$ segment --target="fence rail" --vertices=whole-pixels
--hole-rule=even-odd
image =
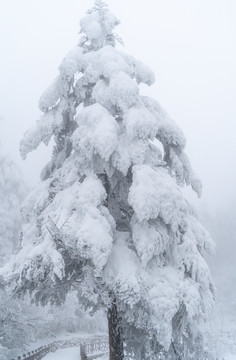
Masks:
[[[32,351],[26,352],[22,355],[10,360],[40,360],[44,358],[48,353],[53,352],[59,349],[63,349],[73,347],[80,347],[81,360],[86,360],[93,357],[92,355],[103,354],[108,353],[108,341],[107,337],[103,336],[97,336],[92,340],[86,340],[78,338],[74,338],[69,340],[58,341],[54,341],[53,343],[46,345],[40,347]]]

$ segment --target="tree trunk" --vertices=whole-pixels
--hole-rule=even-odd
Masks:
[[[108,310],[107,316],[108,316],[109,341],[109,346],[110,360],[123,360],[124,358],[123,341],[122,337],[122,333],[120,323],[120,318],[119,320],[118,315],[116,302],[115,298],[112,302],[112,306]]]

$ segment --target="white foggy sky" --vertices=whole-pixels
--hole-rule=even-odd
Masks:
[[[204,189],[202,202],[211,208],[222,206],[235,195],[236,171],[236,48],[236,0],[106,0],[111,9],[122,22],[117,31],[123,38],[125,45],[124,51],[131,54],[151,67],[156,76],[156,84],[150,88],[143,87],[143,91],[156,98],[181,127],[187,138],[187,152],[195,170],[203,181]],[[34,186],[39,180],[39,173],[43,166],[49,159],[48,149],[43,146],[29,155],[26,161],[21,161],[18,149],[20,140],[23,134],[40,116],[38,101],[41,94],[57,74],[57,68],[65,54],[77,44],[80,18],[93,3],[93,0],[1,0],[0,16],[0,117],[5,121],[0,121],[0,139],[8,153],[17,161],[29,183]]]

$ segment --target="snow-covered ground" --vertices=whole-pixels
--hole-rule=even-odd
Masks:
[[[78,348],[71,348],[69,349],[63,349],[59,350],[54,353],[51,353],[47,355],[44,359],[45,360],[80,360],[80,349]],[[224,356],[224,360],[236,360],[236,355],[229,355],[225,357]],[[104,356],[99,358],[99,360],[108,360],[108,356],[106,355]]]
[[[78,348],[61,349],[55,352],[56,353],[51,353],[47,355],[44,358],[44,360],[80,360],[80,348],[76,347]],[[103,355],[105,356],[99,357],[99,360],[108,360],[108,355]],[[228,360],[234,360],[232,359],[234,358],[230,359]]]
[[[81,348],[77,347],[76,348],[62,349],[59,350],[54,353],[50,353],[44,357],[44,360],[80,360],[80,349]]]

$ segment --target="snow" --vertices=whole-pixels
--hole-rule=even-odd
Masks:
[[[113,241],[111,228],[109,223],[105,217],[100,215],[99,212],[94,209],[89,210],[85,215],[76,234],[77,240],[77,248],[80,254],[86,259],[91,259],[94,264],[95,264],[97,271],[101,271],[106,263],[111,251]]]
[[[46,111],[56,105],[59,99],[63,92],[62,91],[62,80],[60,76],[58,75],[57,77],[52,83],[44,92],[41,96],[39,102],[39,109],[42,111]]]
[[[164,145],[165,151],[168,146],[168,152],[165,157],[168,164],[171,168],[175,174],[177,180],[179,184],[191,185],[193,190],[197,193],[198,197],[200,197],[202,192],[202,185],[200,180],[197,175],[193,171],[189,160],[187,156],[183,150],[186,145],[186,140],[184,135],[182,131],[175,122],[166,112],[160,105],[157,101],[149,97],[143,96],[141,98],[144,105],[153,115],[158,123],[159,127],[158,128],[157,139]]]
[[[106,4],[99,0],[97,0],[94,7],[90,10],[88,12],[80,21],[81,31],[84,35],[81,40],[88,44],[87,46],[91,45],[95,48],[99,48],[103,46],[112,34],[113,30],[119,23],[118,19],[109,11]]]
[[[98,81],[93,90],[93,97],[96,101],[110,110],[113,107],[117,107],[120,111],[124,112],[128,110],[132,106],[138,103],[138,98],[139,90],[137,86],[133,80],[125,73],[125,72],[121,71],[117,74],[113,74],[108,85],[102,80]]]
[[[100,23],[99,14],[96,12],[95,12],[91,14],[88,14],[81,19],[80,24],[81,27],[86,34],[90,40],[98,40],[103,34],[102,28]]]
[[[64,80],[64,87],[66,83],[66,80],[69,80],[73,78],[75,73],[78,72],[83,71],[85,65],[84,63],[83,52],[83,48],[77,46],[69,52],[65,57],[61,63],[59,67],[61,81]],[[41,98],[41,103],[44,98],[46,101],[46,97],[47,93],[45,93],[45,97]],[[67,91],[69,90],[67,87]]]
[[[129,203],[133,208],[139,220],[140,221],[154,219],[159,216],[164,220],[165,224],[173,224],[180,222],[179,218],[186,207],[181,193],[174,181],[169,175],[167,171],[161,168],[154,169],[147,165],[133,166],[133,182],[130,189],[129,196]]]
[[[178,146],[182,149],[185,148],[186,143],[186,139],[182,131],[172,118],[171,119],[164,109],[161,106],[155,99],[146,96],[142,96],[141,98],[145,107],[150,111],[157,120],[159,123],[159,132],[158,137],[161,141],[170,145],[172,144]]]
[[[134,242],[137,251],[139,255],[144,266],[149,262],[153,257],[162,255],[166,249],[168,242],[169,238],[168,233],[166,229],[160,221],[156,220],[154,225],[152,225],[147,221],[139,222],[134,215],[132,222],[132,238]]]
[[[131,307],[139,301],[140,301],[140,293],[141,291],[138,277],[139,267],[139,260],[135,253],[127,247],[127,240],[129,237],[129,233],[122,233],[116,232],[115,237],[116,239],[115,244],[112,249],[112,251],[104,271],[104,278],[109,287],[113,289],[123,301]]]
[[[133,79],[133,76],[136,80],[138,84],[143,83],[149,86],[153,84],[155,81],[155,76],[151,69],[146,65],[140,61],[136,60],[134,57],[129,55],[122,52],[119,52],[120,54],[127,63],[129,66],[129,74]]]
[[[149,138],[153,140],[155,137],[158,131],[158,123],[153,115],[148,111],[144,108],[138,108],[131,108],[126,114],[124,119],[124,123],[126,127],[126,131],[129,138],[137,138],[145,140],[145,139]]]
[[[118,109],[120,109],[125,112],[127,110],[138,102],[139,89],[138,87],[132,80],[129,76],[122,71],[118,73],[118,74],[111,77],[109,88],[108,92],[107,97],[111,104],[116,107],[117,105]]]
[[[78,152],[80,156],[90,160],[95,153],[99,155],[106,160],[108,160],[114,151],[116,147],[118,140],[118,126],[115,120],[107,110],[102,106],[98,104],[94,104],[83,109],[79,114],[76,119],[78,124],[78,127],[74,133],[72,138],[73,146]]]
[[[50,353],[45,356],[44,359],[45,360],[79,360],[80,358],[80,348],[70,348],[68,349],[62,349],[58,350],[54,353]]]
[[[47,146],[53,134],[55,134],[62,125],[63,121],[63,117],[62,113],[65,105],[63,101],[54,108],[47,112],[37,121],[36,125],[26,132],[20,144],[20,151],[22,159],[25,159],[27,154],[32,151],[36,149],[42,141]]]
[[[46,278],[46,285],[60,285],[60,280],[71,280],[77,289],[79,299],[91,312],[108,305],[114,295],[124,324],[123,328],[128,348],[135,356],[147,350],[151,351],[151,338],[153,348],[161,343],[167,350],[172,339],[178,339],[178,326],[184,326],[187,338],[197,326],[196,318],[211,310],[214,296],[214,289],[207,264],[203,257],[213,249],[212,241],[195,216],[193,210],[183,196],[181,186],[190,185],[200,195],[201,183],[193,171],[189,160],[184,151],[186,140],[183,132],[155,100],[140,95],[140,82],[150,86],[155,80],[153,72],[141,62],[115,49],[116,35],[112,33],[118,21],[101,0],[95,0],[95,6],[81,19],[81,44],[67,54],[59,67],[59,75],[42,96],[40,100],[40,108],[44,113],[34,128],[27,133],[21,143],[21,153],[23,158],[42,142],[47,146],[52,136],[55,144],[51,160],[43,171],[44,182],[27,198],[23,207],[22,248],[9,266],[12,271],[11,275],[21,292],[28,286],[33,292],[40,283],[39,295],[45,302],[57,288],[52,286],[41,294]],[[180,324],[174,328],[175,317],[180,317]],[[66,295],[67,286],[62,287],[62,297]],[[131,232],[117,231],[128,227]],[[134,343],[135,338],[142,339]]]

